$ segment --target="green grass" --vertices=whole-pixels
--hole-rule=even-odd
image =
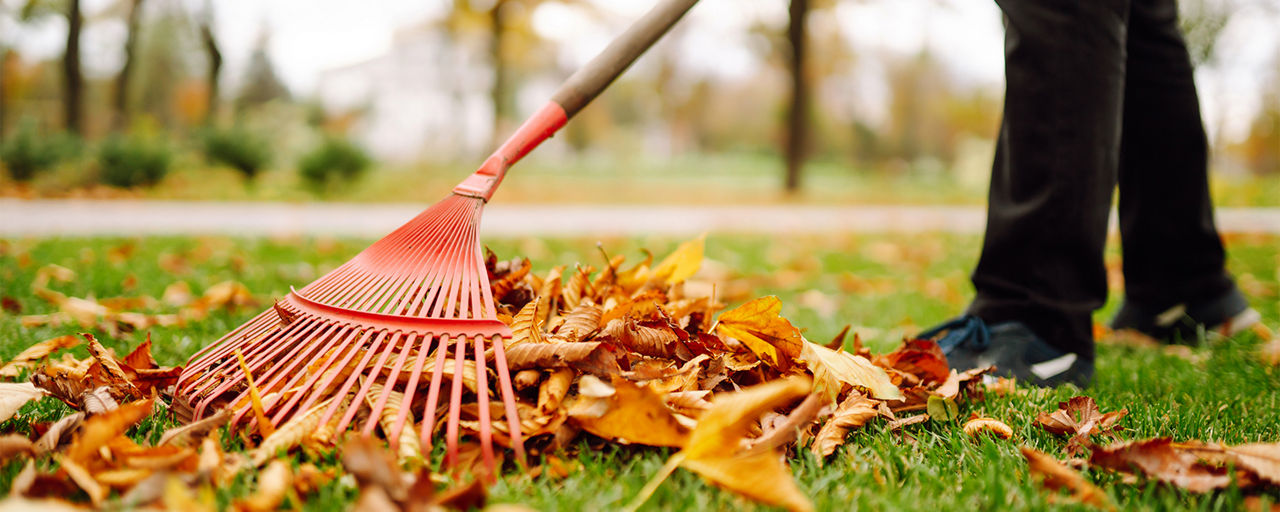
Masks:
[[[784,313],[813,340],[826,341],[848,323],[855,325],[876,352],[891,349],[902,333],[955,315],[972,293],[966,277],[980,243],[978,237],[943,235],[810,237],[806,238],[710,237],[706,256],[749,283],[756,295],[775,293],[784,299]],[[886,430],[879,420],[850,437],[850,443],[822,466],[806,451],[790,462],[802,490],[823,510],[1019,509],[1024,510],[1073,509],[1073,505],[1054,502],[1030,480],[1016,445],[1021,442],[1059,456],[1064,442],[1033,427],[1033,417],[1079,391],[1064,388],[963,404],[962,417],[972,410],[1003,420],[1015,429],[1015,442],[970,439],[954,424],[930,423],[907,428],[913,441]],[[72,296],[158,295],[176,279],[187,280],[196,293],[226,278],[244,282],[262,302],[257,309],[216,313],[207,320],[182,327],[152,329],[156,358],[163,364],[182,364],[190,353],[245,320],[293,286],[307,283],[361,249],[366,241],[293,239],[150,238],[137,239],[12,240],[0,243],[0,295],[15,298],[25,314],[49,313],[53,307],[32,295],[29,286],[38,267],[53,262],[75,270],[79,278],[53,287]],[[1255,355],[1258,337],[1248,334],[1193,349],[1194,362],[1158,350],[1100,345],[1097,381],[1087,392],[1105,410],[1130,409],[1122,423],[1126,439],[1165,436],[1226,442],[1280,441],[1280,369],[1261,364]],[[628,502],[666,460],[666,450],[618,446],[583,440],[573,455],[583,468],[558,481],[510,472],[492,490],[494,502],[521,502],[542,510],[616,509]],[[1246,289],[1268,325],[1276,326],[1280,316],[1277,299],[1280,239],[1260,236],[1230,238],[1231,270],[1251,284]],[[1122,484],[1114,474],[1089,473],[1124,510],[1230,510],[1242,508],[1242,494],[1233,490],[1198,496],[1152,483]],[[644,509],[713,510],[751,508],[751,504],[681,469],[659,488]],[[529,255],[539,271],[560,264],[601,262],[594,240],[526,240],[488,240],[499,256]],[[22,329],[15,315],[0,316],[0,358],[9,358],[34,342],[79,330],[73,326]],[[47,398],[0,425],[0,431],[28,432],[30,423],[55,419],[68,411],[64,405]],[[306,510],[343,510],[354,500],[355,490],[339,479],[306,498]],[[603,240],[606,251],[638,260],[642,246],[662,255],[678,241],[655,239]],[[253,489],[249,474],[215,492],[222,506]],[[160,415],[133,430],[138,439],[152,439],[173,421]],[[122,351],[142,341],[144,332],[113,338],[96,332],[107,345]],[[127,242],[136,250],[126,262],[112,262],[107,252]],[[21,464],[12,460],[0,470],[0,489],[6,488]],[[173,275],[159,261],[182,258],[189,270]],[[332,454],[297,458],[335,465]],[[1116,305],[1114,298],[1098,316],[1103,320]],[[124,289],[131,275],[137,288]]]
[[[766,152],[688,154],[672,157],[643,155],[593,154],[555,156],[535,152],[513,169],[497,196],[503,203],[668,204],[763,204],[797,202],[839,205],[860,204],[983,205],[986,198],[988,167],[984,156],[963,170],[904,165],[871,167],[836,158],[814,158],[806,167],[802,190],[793,196],[782,192],[782,158]],[[163,199],[238,201],[308,201],[318,199],[301,182],[294,167],[265,168],[252,187],[247,187],[240,175],[230,168],[211,166],[193,155],[180,155],[166,180],[154,188],[131,191],[96,191],[109,197],[118,196]],[[376,164],[364,177],[323,199],[362,202],[402,202],[433,203],[479,165],[480,159],[448,163]],[[1230,176],[1214,174],[1212,191],[1216,205],[1238,207],[1280,206],[1280,174]],[[42,196],[94,195],[77,189],[84,185],[84,169],[66,164],[34,181],[32,191]],[[5,194],[5,185],[0,182],[0,195]]]

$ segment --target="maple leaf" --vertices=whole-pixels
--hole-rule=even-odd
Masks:
[[[1115,510],[1113,506],[1105,493],[1100,489],[1088,481],[1079,473],[1065,466],[1051,456],[1028,447],[1022,446],[1020,451],[1028,463],[1031,474],[1041,485],[1053,490],[1060,490],[1064,489],[1070,492],[1070,498],[1078,502],[1109,510]]]
[[[1128,413],[1127,408],[1103,414],[1098,408],[1096,403],[1091,397],[1077,396],[1058,404],[1059,408],[1051,413],[1042,412],[1037,415],[1035,423],[1043,429],[1055,434],[1072,436],[1067,447],[1068,453],[1074,453],[1089,444],[1089,438],[1096,433],[1110,433],[1121,428],[1116,424]]]
[[[745,345],[764,362],[780,369],[787,369],[793,359],[801,355],[805,344],[800,331],[787,320],[780,316],[782,302],[775,296],[767,296],[752,300],[736,308],[723,312],[713,330],[722,335],[736,339]]]
[[[840,350],[833,350],[805,340],[800,358],[813,373],[816,391],[824,396],[828,402],[834,402],[845,385],[867,390],[871,397],[884,400],[900,400],[904,398],[901,390],[893,384],[886,372],[873,364],[865,358]]]

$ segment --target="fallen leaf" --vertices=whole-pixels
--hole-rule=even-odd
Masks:
[[[955,370],[951,370],[949,375],[945,381],[932,391],[934,394],[948,399],[954,399],[958,398],[963,386],[975,381],[979,377],[995,369],[993,367],[976,368],[957,373]]]
[[[190,446],[210,432],[227,424],[231,416],[230,410],[222,409],[216,413],[193,423],[170,429],[164,432],[157,445]]]
[[[738,340],[746,346],[766,363],[782,369],[788,368],[794,358],[801,356],[805,344],[799,330],[787,320],[780,316],[782,302],[775,296],[768,296],[752,300],[736,308],[723,312],[720,316],[713,330],[722,335]]]
[[[38,456],[55,451],[64,441],[73,432],[80,427],[85,416],[83,412],[77,412],[66,416],[51,424],[47,431],[39,438],[35,444],[35,451]]]
[[[1085,479],[1077,472],[1065,466],[1051,456],[1028,447],[1022,446],[1020,451],[1028,463],[1031,475],[1042,485],[1051,490],[1067,490],[1074,501],[1090,505],[1107,510],[1115,510],[1106,493]]]
[[[100,506],[108,495],[109,490],[97,482],[89,472],[89,471],[75,461],[69,458],[61,456],[55,456],[54,458],[58,463],[61,468],[70,478],[70,479],[88,495],[95,506]]]
[[[915,339],[913,340],[904,340],[903,345],[894,351],[882,357],[885,366],[918,376],[925,382],[931,381],[941,383],[947,380],[950,374],[950,370],[945,356],[934,340]]]
[[[75,347],[81,343],[81,338],[74,335],[63,335],[43,341],[29,347],[15,356],[0,369],[0,377],[16,378],[22,370],[32,367],[33,363],[44,358],[57,351]]]
[[[1116,444],[1105,447],[1094,447],[1089,460],[1091,464],[1120,471],[1137,471],[1151,478],[1178,486],[1193,492],[1201,493],[1227,487],[1232,482],[1232,476],[1223,469],[1211,467],[1200,462],[1200,458],[1194,451],[1179,448],[1168,438],[1153,439]]]
[[[845,439],[849,430],[862,427],[879,414],[877,408],[878,402],[860,394],[851,392],[847,398],[838,406],[832,417],[824,423],[815,437],[810,449],[820,460],[834,453],[837,448],[845,443]]]
[[[705,233],[696,239],[684,242],[652,269],[651,274],[654,278],[665,281],[668,285],[682,282],[695,274],[701,266],[704,254]]]
[[[841,350],[836,351],[808,341],[803,343],[802,359],[813,374],[815,387],[829,402],[834,401],[846,384],[858,389],[866,389],[871,397],[884,400],[899,400],[905,398],[900,389],[894,385],[885,371],[864,358]]]
[[[108,387],[101,386],[90,391],[85,392],[81,397],[82,410],[89,415],[101,414],[119,408],[118,404],[109,392]]]
[[[326,409],[335,398],[330,398],[314,406],[304,414],[296,415],[278,428],[270,435],[266,437],[258,447],[250,451],[250,458],[253,466],[260,466],[275,456],[278,452],[292,449],[317,432],[320,426],[320,420]]]
[[[1092,435],[1100,433],[1110,433],[1121,428],[1116,424],[1128,413],[1127,409],[1102,414],[1092,397],[1077,396],[1058,404],[1058,409],[1050,413],[1042,412],[1037,414],[1035,421],[1038,426],[1051,433],[1072,436],[1066,448],[1069,453],[1075,453],[1088,446]]]
[[[932,395],[928,397],[927,408],[928,415],[931,419],[939,421],[955,421],[959,416],[958,406],[953,399]]]
[[[538,298],[527,303],[515,316],[511,325],[512,335],[511,341],[505,347],[508,352],[525,343],[542,344],[547,342],[538,323],[539,317],[538,312],[542,299]]]
[[[628,444],[641,444],[653,446],[683,446],[689,437],[689,430],[676,419],[675,414],[666,404],[661,396],[647,387],[641,387],[618,377],[612,384],[613,392],[604,397],[580,396],[569,408],[569,414],[584,430],[606,439],[615,439]]]
[[[19,434],[7,434],[0,437],[0,463],[6,462],[15,456],[21,455],[28,456],[34,454],[34,445],[27,437]]]
[[[539,389],[537,407],[544,414],[549,414],[560,407],[561,403],[567,394],[575,376],[573,370],[564,367],[550,373]]]
[[[414,428],[415,422],[413,411],[404,409],[408,404],[404,404],[404,394],[394,390],[384,391],[384,385],[374,383],[370,387],[369,392],[365,394],[365,402],[372,408],[384,393],[388,395],[377,421],[383,432],[385,438],[390,439],[395,436],[391,444],[395,449],[398,462],[403,467],[415,469],[425,464],[417,430]],[[393,431],[401,413],[405,415],[404,423],[397,436]]]
[[[293,478],[293,472],[288,462],[278,459],[273,461],[257,475],[257,490],[251,495],[235,504],[235,508],[251,512],[263,512],[277,510],[283,503],[288,491],[292,488]]]
[[[33,383],[28,382],[26,383],[0,383],[0,421],[4,421],[13,417],[18,411],[22,407],[29,402],[45,395],[45,390],[36,387]]]
[[[556,342],[546,343],[524,343],[508,348],[506,354],[509,368],[513,370],[536,368],[546,369],[567,367],[602,377],[610,378],[620,372],[616,357],[603,343],[595,342],[563,343]]]
[[[991,435],[1004,440],[1012,438],[1013,434],[1012,428],[997,419],[984,417],[974,417],[967,421],[963,426],[964,432],[970,436],[976,438],[981,435]]]

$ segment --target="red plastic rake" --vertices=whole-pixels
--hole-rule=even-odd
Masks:
[[[269,309],[194,355],[178,380],[177,395],[197,419],[223,406],[235,407],[234,426],[253,421],[250,390],[260,390],[264,419],[275,427],[300,414],[318,414],[318,427],[338,417],[337,432],[351,427],[366,400],[372,409],[360,429],[366,436],[376,427],[393,392],[403,394],[399,411],[386,435],[394,447],[410,419],[410,410],[424,378],[428,387],[420,415],[420,439],[426,447],[434,436],[442,392],[449,392],[445,438],[447,467],[457,463],[464,383],[468,362],[473,366],[477,429],[485,466],[492,471],[494,461],[486,354],[491,349],[508,437],[518,459],[524,459],[520,425],[503,345],[512,332],[498,320],[477,234],[481,211],[510,167],[555,132],[603,90],[692,7],[698,0],[663,0],[583,68],[569,78],[548,103],[522,125],[476,172],[455,187],[452,194],[315,282],[290,293]],[[442,391],[446,378],[452,382]]]

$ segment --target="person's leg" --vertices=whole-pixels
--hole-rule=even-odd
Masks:
[[[1006,15],[1006,99],[991,181],[986,232],[981,257],[972,278],[977,294],[968,311],[989,323],[1020,321],[1054,347],[1093,360],[1091,312],[1104,304],[1107,291],[1103,253],[1112,194],[1116,184],[1123,88],[1125,77],[1125,30],[1128,0],[996,0]]]
[[[1120,317],[1120,325],[1136,327],[1145,319],[1152,321],[1168,308],[1233,296],[1220,315],[1229,315],[1247,307],[1224,268],[1224,252],[1214,221],[1207,176],[1208,151],[1190,59],[1178,27],[1176,0],[1132,0],[1128,38],[1127,78],[1125,82],[1119,180],[1119,214],[1122,237],[1126,306],[1130,326]]]

